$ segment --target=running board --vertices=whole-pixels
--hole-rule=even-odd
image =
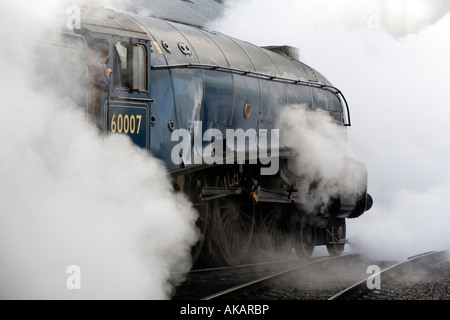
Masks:
[[[220,187],[202,187],[201,200],[203,201],[207,201],[225,197],[229,196],[244,195],[244,188],[238,187],[232,187],[228,188]],[[257,195],[254,193],[249,193],[249,196],[255,200],[255,203],[263,202],[280,203],[293,203],[294,201],[290,199],[288,195],[279,193],[262,190],[260,190]]]
[[[233,195],[242,195],[243,193],[243,188],[234,188],[214,187],[204,187],[203,189],[202,187],[201,200],[202,200],[206,201],[216,199]]]

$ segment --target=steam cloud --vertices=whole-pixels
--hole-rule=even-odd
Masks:
[[[314,208],[322,207],[328,203],[331,198],[339,196],[342,188],[352,189],[344,183],[352,181],[357,190],[363,190],[365,181],[353,174],[352,179],[343,179],[344,175],[352,174],[348,169],[349,159],[354,158],[351,148],[346,142],[346,134],[343,128],[335,124],[327,112],[320,110],[308,111],[306,104],[282,107],[277,128],[283,128],[282,140],[288,148],[298,151],[295,166],[296,173],[302,178],[299,186],[302,205],[308,212],[312,212]],[[309,187],[314,184],[315,188],[312,192]]]
[[[330,0],[304,0],[300,1],[292,0],[284,0],[280,2],[275,2],[268,0],[249,0],[245,1],[227,0],[225,4],[225,13],[223,17],[213,22],[208,26],[218,29],[227,34],[232,34],[237,31],[248,30],[259,31],[249,40],[257,41],[264,38],[281,39],[289,44],[293,41],[291,35],[295,34],[299,37],[304,37],[321,29],[326,25],[332,25],[337,28],[342,27],[352,31],[360,29],[381,30],[385,31],[395,38],[401,38],[410,34],[418,33],[443,18],[450,10],[450,0],[442,0],[425,1],[419,0],[340,0],[336,1]],[[252,12],[251,19],[247,13]],[[247,35],[241,33],[241,38]]]
[[[51,0],[37,2],[21,0],[2,2],[0,6],[1,73],[0,164],[0,299],[168,299],[178,279],[172,273],[190,269],[190,248],[197,238],[195,226],[196,213],[184,195],[174,193],[165,166],[146,152],[134,146],[127,137],[117,135],[101,136],[95,126],[88,121],[83,110],[76,109],[64,95],[56,83],[42,74],[35,74],[35,42],[41,35],[47,40],[51,38],[52,20],[64,23],[66,6]],[[80,267],[81,290],[69,290],[66,284],[71,274],[66,272],[72,264]],[[54,56],[55,70],[66,72],[64,61]]]
[[[450,149],[448,120],[450,113],[447,96],[450,70],[450,45],[448,41],[450,30],[449,1],[404,1],[400,0],[382,1],[323,0],[281,1],[257,0],[238,1],[228,0],[226,4],[225,15],[209,26],[221,32],[262,46],[287,44],[300,48],[300,59],[323,74],[346,95],[352,115],[352,126],[348,131],[350,144],[358,159],[368,166],[369,192],[374,197],[374,207],[360,218],[347,220],[347,233],[350,243],[349,249],[364,253],[373,258],[400,259],[425,251],[449,249],[450,235],[447,231],[450,224],[449,202],[450,186]]]
[[[450,1],[446,0],[420,1],[422,0],[384,0],[386,1],[370,0],[361,1],[353,0],[330,2],[328,9],[331,13],[331,17],[349,29],[358,28],[366,28],[376,30],[385,30],[395,37],[400,38],[410,34],[417,33],[436,22],[446,15],[450,9]]]

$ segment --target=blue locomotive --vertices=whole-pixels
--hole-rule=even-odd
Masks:
[[[197,225],[202,236],[192,253],[194,261],[205,259],[223,264],[235,265],[254,255],[255,245],[287,256],[294,247],[298,256],[310,256],[317,245],[326,245],[330,254],[339,255],[344,249],[346,233],[345,219],[358,217],[371,208],[372,200],[367,191],[367,171],[361,162],[350,160],[352,173],[350,180],[356,175],[365,182],[361,186],[342,189],[326,203],[315,207],[307,206],[301,199],[305,198],[301,193],[314,192],[314,182],[306,188],[300,188],[303,167],[294,169],[297,150],[285,147],[282,140],[283,128],[279,128],[278,115],[284,106],[306,106],[306,110],[323,110],[344,132],[350,124],[350,113],[343,94],[318,72],[300,61],[296,49],[289,47],[260,47],[204,28],[146,16],[100,8],[81,8],[81,25],[65,30],[54,50],[62,50],[73,80],[63,79],[71,89],[72,97],[94,120],[101,131],[128,135],[133,142],[164,162],[172,176],[175,192],[185,192],[199,213]],[[95,90],[89,80],[94,72],[89,66],[91,53],[100,42],[109,49],[104,68],[112,70],[107,91]]]

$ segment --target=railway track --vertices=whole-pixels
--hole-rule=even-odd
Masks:
[[[307,259],[298,259],[225,268],[196,270],[190,273],[183,288],[174,296],[174,300],[199,300],[206,301],[229,300],[340,300],[344,299],[361,300],[383,299],[380,293],[380,284],[387,288],[390,281],[402,275],[411,274],[414,266],[421,264],[425,268],[430,268],[446,258],[446,253],[441,251],[423,254],[412,257],[400,262],[396,261],[369,261],[356,254],[351,254],[334,257],[319,257]],[[450,291],[444,288],[442,294],[444,299],[450,299]]]
[[[325,263],[329,263],[333,261],[353,258],[355,255],[342,255],[344,256],[330,257],[326,257],[320,258],[310,261],[300,262],[295,266],[268,276],[245,283],[222,291],[206,297],[201,300],[230,299],[234,299],[247,296],[245,294],[251,293],[261,288],[267,287],[271,287],[282,280],[287,278],[292,275],[302,271],[313,266]]]
[[[212,296],[218,292],[240,285],[249,281],[257,280],[280,272],[287,269],[293,268],[299,265],[321,259],[321,257],[306,259],[289,259],[256,263],[241,265],[230,267],[223,267],[191,270],[186,276],[186,279],[181,287],[178,288],[176,293],[172,299],[177,300],[202,300],[208,296]]]
[[[436,276],[436,269],[443,269],[438,272],[448,276],[448,270],[443,270],[444,266],[449,266],[448,256],[448,252],[444,251],[434,251],[410,257],[405,260],[377,272],[366,279],[356,283],[330,297],[328,300],[366,300],[395,299],[396,297],[388,292],[395,292],[400,293],[397,298],[411,300],[417,300],[430,299],[434,300],[441,299],[450,300],[450,277],[443,281],[436,282],[435,291],[434,295],[425,295],[426,289],[429,283],[433,283],[432,277]],[[414,292],[410,287],[415,287],[418,292]],[[383,293],[381,284],[383,284]]]
[[[255,292],[259,291],[258,299],[283,299],[283,297],[268,291],[284,281],[296,283],[296,280],[289,280],[289,278],[298,279],[300,275],[307,278],[314,272],[325,273],[332,269],[339,269],[339,272],[345,273],[346,266],[351,266],[362,259],[356,254],[348,254],[334,257],[329,256],[300,259],[294,259],[261,263],[233,267],[193,270],[187,276],[186,280],[173,297],[174,300],[216,300],[239,299],[251,299]],[[265,292],[269,294],[266,296],[259,296]],[[345,288],[341,283],[339,289]],[[337,264],[342,268],[336,268]],[[365,275],[361,274],[358,279]]]

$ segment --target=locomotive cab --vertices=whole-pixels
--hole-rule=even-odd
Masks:
[[[111,90],[104,104],[105,113],[103,130],[108,132],[124,134],[128,135],[135,144],[143,148],[149,149],[150,143],[150,135],[149,128],[151,109],[151,94],[149,76],[150,72],[149,49],[148,41],[118,37],[113,37],[112,41],[113,61],[113,70]]]
[[[87,53],[91,52],[98,43],[105,43],[109,48],[110,57],[105,68],[112,69],[109,89],[105,92],[99,92],[93,89],[92,83],[88,83],[87,88],[89,95],[86,107],[86,111],[94,120],[99,129],[104,132],[118,133],[128,135],[133,143],[143,148],[149,149],[150,145],[151,93],[150,79],[151,57],[150,53],[152,49],[148,35],[130,18],[120,13],[110,10],[104,10],[92,9],[84,7],[81,12],[81,27],[72,31],[85,39]],[[88,56],[85,64],[90,64]]]

